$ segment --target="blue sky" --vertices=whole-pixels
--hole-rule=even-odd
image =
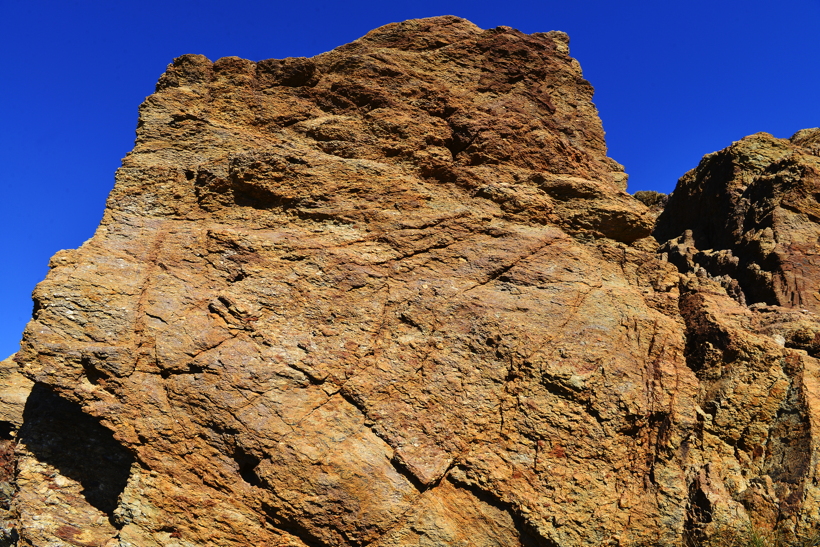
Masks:
[[[91,1],[87,0],[0,0],[0,193],[0,216],[6,227],[0,234],[3,258],[0,267],[0,359],[14,352],[31,311],[31,289],[46,275],[48,258],[61,248],[75,248],[94,234],[119,161],[132,148],[138,108],[172,58],[185,53],[201,53],[212,59],[233,55],[256,60],[294,56],[311,56],[355,39],[375,27],[404,19],[449,14],[465,17],[485,29],[505,24],[528,33],[561,29],[571,35],[571,54],[580,61],[586,78],[593,84],[612,157],[625,165],[630,177],[630,191],[649,189],[670,192],[677,179],[704,155],[758,130],[786,138],[801,128],[820,126],[820,0],[723,0],[674,2],[593,0],[529,1],[392,1],[298,2],[150,0]]]

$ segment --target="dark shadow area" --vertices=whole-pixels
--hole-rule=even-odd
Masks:
[[[708,498],[701,487],[699,479],[696,479],[690,483],[688,491],[688,501],[683,533],[685,547],[696,547],[702,545],[708,537],[704,532],[704,526],[712,521],[712,505]]]
[[[294,520],[281,515],[278,509],[262,501],[262,509],[266,516],[266,520],[273,526],[290,534],[298,538],[308,547],[322,547],[326,544],[314,536],[314,534],[300,523]]]
[[[259,458],[247,452],[240,447],[236,447],[232,457],[236,462],[239,468],[240,475],[244,481],[253,486],[260,488],[265,488],[265,485],[256,473],[256,469],[260,462]]]
[[[91,505],[111,516],[126,485],[133,459],[130,453],[115,440],[111,432],[98,423],[97,419],[82,412],[81,406],[60,397],[43,384],[35,384],[27,400],[24,412],[24,423],[18,435],[18,442],[25,444],[27,448],[37,459],[54,467],[63,475],[79,482],[83,488],[82,494]]]
[[[14,436],[12,433],[15,429],[14,425],[10,422],[6,421],[0,421],[0,440],[13,440]]]

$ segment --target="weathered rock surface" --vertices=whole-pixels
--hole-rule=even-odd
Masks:
[[[17,521],[15,513],[10,510],[13,496],[15,492],[15,472],[16,468],[15,445],[15,438],[17,431],[23,424],[25,406],[33,385],[31,381],[20,373],[18,364],[11,358],[0,361],[0,546],[12,545],[15,540]]]
[[[660,242],[683,236],[667,246],[670,258],[684,270],[704,269],[714,276],[727,276],[737,281],[736,296],[749,303],[763,303],[802,308],[816,312],[820,311],[820,178],[820,128],[802,130],[788,140],[775,138],[764,132],[744,138],[726,149],[704,157],[699,166],[683,176],[658,222],[655,234]]]
[[[141,109],[136,146],[124,161],[99,230],[81,249],[57,253],[48,276],[35,290],[35,312],[16,360],[34,384],[16,441],[16,492],[10,507],[21,545],[192,546],[196,545],[383,546],[435,545],[540,546],[675,544],[753,522],[791,534],[818,524],[818,364],[812,334],[820,331],[813,309],[778,300],[751,309],[738,301],[729,281],[655,255],[654,213],[625,192],[625,174],[606,154],[603,131],[586,82],[562,32],[527,35],[505,27],[483,31],[461,18],[441,17],[389,25],[318,57],[260,61],[187,55],[175,60]],[[813,132],[784,145],[810,157]],[[700,193],[675,194],[668,207],[686,208]],[[699,229],[687,224],[692,245],[700,248]]]
[[[10,437],[22,426],[25,404],[33,386],[33,382],[20,373],[18,364],[11,357],[0,362],[0,384],[3,388],[0,392],[0,423],[5,424],[0,433],[0,437]]]
[[[820,308],[820,204],[820,128],[802,130],[786,141],[761,132],[743,139],[725,149],[705,156],[698,167],[682,177],[658,221],[654,236],[665,244],[660,249],[663,258],[675,264],[683,275],[684,294],[680,300],[680,310],[687,323],[687,361],[701,382],[700,406],[705,410],[704,431],[721,440],[711,448],[713,453],[732,447],[737,465],[731,470],[724,468],[721,482],[731,485],[725,493],[748,509],[757,525],[787,528],[816,528],[820,523],[820,498],[818,494],[818,450],[816,432],[818,428],[820,324],[817,313]],[[783,350],[772,349],[771,340]],[[724,294],[737,301],[730,303]]]

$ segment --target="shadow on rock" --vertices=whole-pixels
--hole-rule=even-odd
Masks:
[[[43,384],[35,384],[27,401],[24,412],[24,423],[17,437],[37,459],[54,467],[63,475],[79,482],[83,488],[83,495],[91,505],[111,516],[117,505],[119,496],[125,488],[133,459],[129,452],[114,439],[112,433],[100,424],[97,419],[84,413],[79,405],[60,397]]]

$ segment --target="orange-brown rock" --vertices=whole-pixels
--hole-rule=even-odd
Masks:
[[[20,545],[191,546],[351,546],[470,545],[485,546],[673,545],[751,523],[797,534],[818,522],[817,360],[802,345],[818,325],[812,311],[740,304],[714,276],[684,271],[656,256],[652,212],[625,192],[626,176],[606,154],[603,132],[586,82],[562,32],[527,35],[506,27],[484,30],[453,16],[383,26],[361,39],[316,57],[260,61],[187,55],[175,60],[141,109],[135,149],[123,161],[101,225],[90,242],[52,258],[50,275],[35,290],[35,312],[15,361],[34,383],[16,439],[16,493],[10,507]]]
[[[683,176],[658,222],[655,235],[661,242],[682,237],[666,246],[670,256],[683,270],[704,269],[714,276],[727,276],[737,281],[736,296],[749,303],[763,303],[797,307],[820,313],[820,175],[820,128],[802,130],[789,139],[777,139],[766,133],[760,133],[744,138],[724,150],[705,156],[698,167]]]
[[[653,235],[662,242],[661,257],[675,264],[684,276],[680,310],[687,323],[687,361],[700,380],[704,427],[718,441],[711,452],[734,452],[733,470],[724,466],[720,482],[729,486],[725,493],[749,512],[753,525],[789,531],[817,528],[820,523],[820,499],[817,488],[818,458],[817,432],[820,389],[820,324],[817,313],[820,309],[820,204],[820,128],[802,130],[786,141],[762,132],[745,138],[725,149],[705,156],[698,167],[682,177],[658,221]],[[714,509],[707,489],[700,498],[710,510]],[[702,526],[696,535],[704,537]]]

